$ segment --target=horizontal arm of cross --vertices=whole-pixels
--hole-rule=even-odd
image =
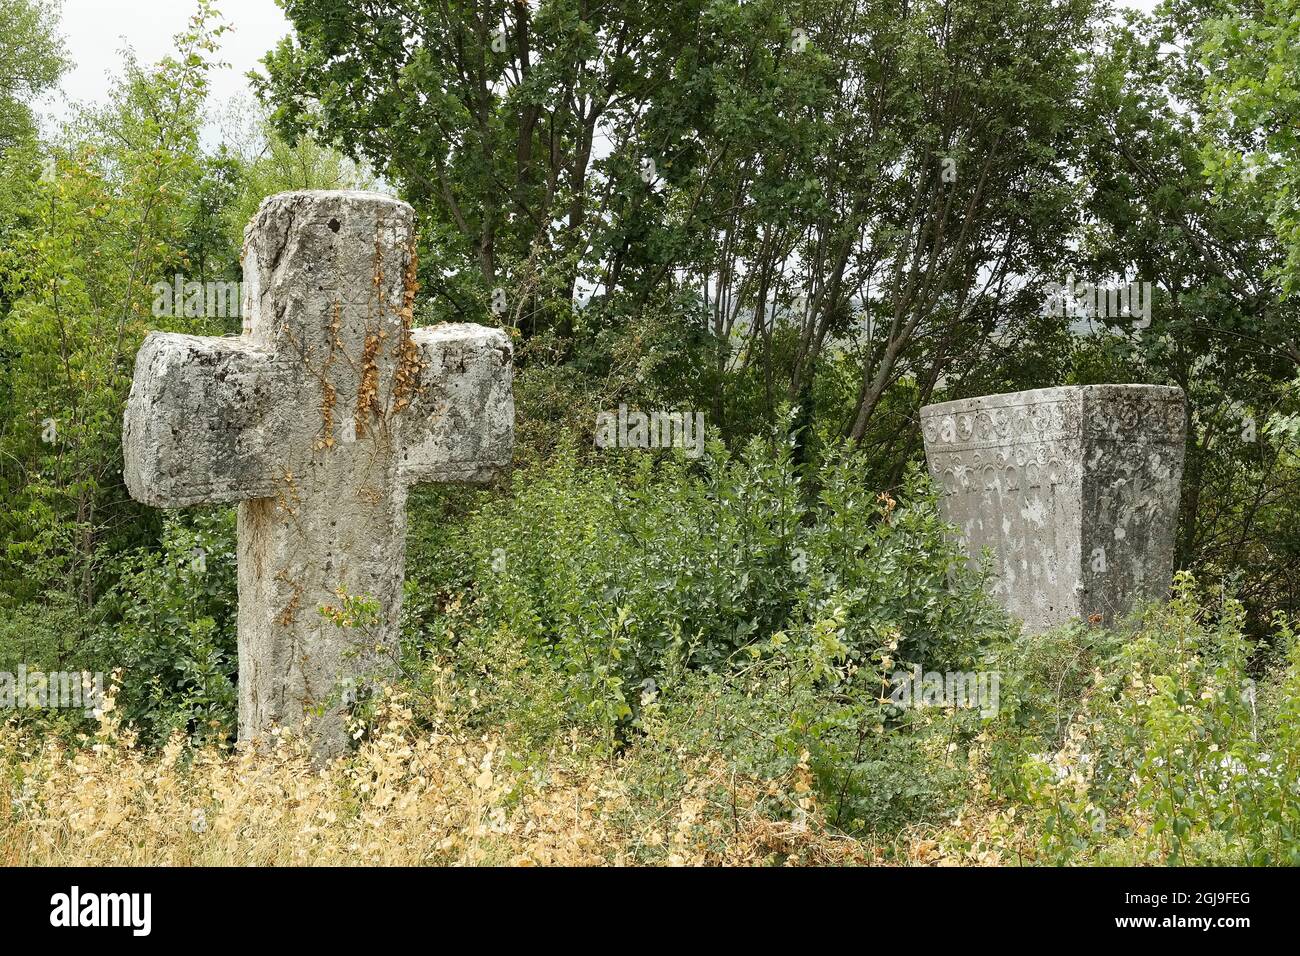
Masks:
[[[420,384],[408,409],[404,410],[399,468],[405,481],[482,483],[491,480],[510,464],[513,452],[514,410],[512,383],[512,350],[510,340],[502,330],[471,324],[452,323],[412,330],[411,337],[420,354]]]
[[[148,335],[138,354],[124,422],[124,478],[133,498],[156,507],[178,507],[208,503],[225,503],[276,494],[271,442],[282,433],[290,383],[272,353],[244,339],[155,333]]]

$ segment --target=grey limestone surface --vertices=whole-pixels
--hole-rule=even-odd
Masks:
[[[124,473],[132,497],[159,508],[238,502],[240,740],[253,740],[273,725],[294,726],[311,716],[310,732],[318,755],[336,755],[348,745],[345,714],[353,694],[395,672],[404,569],[407,487],[418,481],[484,482],[510,465],[513,449],[512,348],[502,330],[464,323],[411,329],[416,284],[414,215],[409,205],[378,193],[332,191],[284,193],[268,198],[244,234],[244,329],[239,338],[150,333],[138,354],[124,422]]]
[[[922,430],[930,473],[942,489],[941,512],[959,530],[968,558],[978,562],[986,548],[993,552],[992,591],[1005,608],[1035,632],[1078,617],[1112,624],[1139,603],[1166,598],[1171,584],[1185,438],[1184,396],[1179,388],[1143,385],[1092,385],[1042,389],[947,402],[922,408]]]

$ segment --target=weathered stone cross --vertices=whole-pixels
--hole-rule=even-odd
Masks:
[[[268,198],[245,233],[242,337],[223,338],[151,333],[139,351],[124,423],[125,480],[132,497],[159,508],[238,501],[239,736],[250,741],[274,724],[293,726],[312,713],[311,732],[318,755],[334,755],[347,747],[346,711],[351,688],[392,674],[396,666],[403,581],[407,486],[417,481],[478,482],[490,479],[512,460],[514,416],[510,341],[501,330],[466,324],[410,328],[416,286],[414,217],[410,206],[382,195],[362,192],[294,192]],[[377,603],[378,613],[367,613],[347,596]]]

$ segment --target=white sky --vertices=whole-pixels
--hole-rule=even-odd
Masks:
[[[68,116],[70,103],[104,101],[110,77],[120,74],[123,48],[130,46],[141,63],[154,63],[173,50],[173,37],[184,29],[197,6],[192,0],[63,0],[61,29],[72,66],[63,78],[60,92],[47,95],[34,105],[46,120],[58,120]],[[211,105],[221,107],[233,96],[249,92],[245,75],[289,30],[288,22],[274,0],[217,0],[217,8],[231,29],[222,38],[218,59],[230,64],[212,74]]]

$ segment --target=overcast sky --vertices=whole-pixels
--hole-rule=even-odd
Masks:
[[[46,96],[36,107],[49,121],[66,117],[70,102],[103,102],[108,78],[120,72],[121,50],[129,45],[142,63],[154,63],[173,48],[172,37],[183,29],[196,6],[191,0],[63,0],[62,30],[73,67],[64,77],[61,92]],[[222,39],[220,59],[230,64],[212,76],[212,106],[221,107],[234,95],[249,91],[245,75],[290,27],[274,0],[217,0],[218,9],[232,28]],[[1126,5],[1149,10],[1157,0],[1131,0]]]
[[[109,78],[120,73],[122,50],[129,45],[142,63],[154,63],[173,49],[173,37],[183,30],[197,5],[191,0],[63,0],[62,32],[73,67],[63,78],[60,94],[46,96],[36,107],[52,120],[66,116],[70,102],[103,102]],[[236,94],[249,91],[245,75],[290,28],[275,0],[217,0],[217,7],[232,29],[223,36],[219,59],[229,64],[211,76],[213,105],[223,104]]]

